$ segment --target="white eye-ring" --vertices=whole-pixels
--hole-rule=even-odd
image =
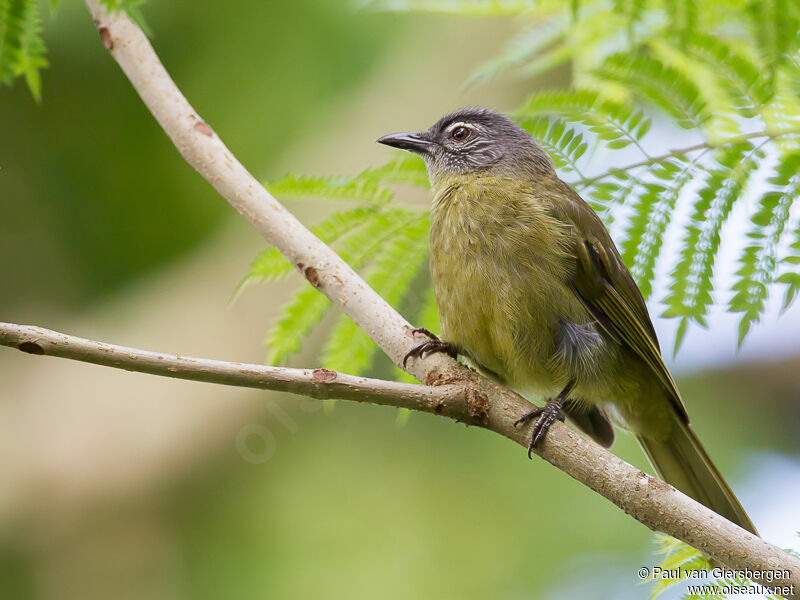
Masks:
[[[469,138],[472,133],[472,129],[465,123],[461,122],[457,122],[450,125],[448,129],[450,137],[457,141],[463,141]]]

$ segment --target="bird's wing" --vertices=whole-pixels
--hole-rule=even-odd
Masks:
[[[573,290],[583,305],[612,339],[634,351],[652,370],[663,386],[679,415],[688,423],[688,417],[676,385],[662,358],[657,338],[642,295],[631,275],[625,266],[607,230],[594,211],[568,186],[564,184],[569,190],[567,203],[553,208],[575,228],[575,250],[577,261],[574,277],[570,283]]]

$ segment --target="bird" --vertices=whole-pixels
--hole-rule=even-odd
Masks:
[[[514,425],[531,427],[528,455],[541,443],[553,422],[568,420],[604,448],[613,445],[616,426],[633,433],[659,477],[712,510],[758,536],[756,528],[693,431],[680,392],[661,355],[659,343],[643,297],[601,219],[570,185],[560,179],[550,156],[533,137],[506,115],[487,108],[469,107],[447,114],[423,132],[384,135],[377,142],[419,155],[425,162],[432,190],[429,265],[441,327],[441,338],[422,328],[413,330],[426,338],[406,355],[404,362],[436,351],[462,357],[482,374],[525,394],[546,399],[546,403],[523,414]]]

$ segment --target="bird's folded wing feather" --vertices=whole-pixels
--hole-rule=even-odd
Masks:
[[[676,385],[661,356],[657,338],[642,295],[618,253],[609,234],[598,217],[584,201],[573,192],[564,215],[575,227],[577,263],[572,288],[584,306],[611,338],[634,351],[652,370],[663,386],[678,413],[688,423],[688,417]]]

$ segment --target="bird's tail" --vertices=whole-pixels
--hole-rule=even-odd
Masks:
[[[740,503],[711,460],[691,428],[676,415],[675,419],[676,425],[671,436],[663,442],[642,436],[636,437],[660,477],[697,501],[729,520],[758,536],[758,532]]]

